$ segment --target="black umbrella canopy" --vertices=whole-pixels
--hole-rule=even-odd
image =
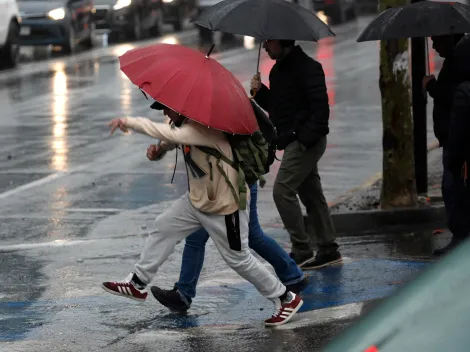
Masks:
[[[202,13],[191,21],[196,24],[214,31],[222,31],[228,33],[250,36],[264,40],[269,39],[315,41],[331,36],[335,36],[331,29],[312,12],[300,6],[284,0],[224,0],[202,12]]]
[[[470,7],[460,3],[449,3],[429,1],[423,1],[407,5],[388,9],[383,12],[369,24],[358,38],[357,42],[419,37],[427,37],[470,32]]]

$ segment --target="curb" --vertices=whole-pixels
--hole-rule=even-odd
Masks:
[[[384,211],[380,210],[360,211],[345,213],[337,213],[331,215],[338,237],[360,235],[364,235],[376,233],[390,232],[390,233],[415,230],[424,230],[445,227],[446,221],[445,210],[443,206],[433,206],[424,208],[404,208]]]
[[[332,213],[331,216],[337,232],[337,237],[356,235],[363,235],[380,232],[399,232],[406,228],[406,230],[420,229],[422,230],[446,226],[446,220],[445,211],[443,206],[431,206],[419,208],[406,208],[387,210],[373,210]],[[338,207],[349,200],[357,193],[363,192],[378,182],[382,179],[382,172],[378,172],[359,186],[349,190],[329,203],[330,209]],[[439,144],[437,140],[428,146],[428,152],[439,148]],[[439,196],[433,199],[439,199]]]

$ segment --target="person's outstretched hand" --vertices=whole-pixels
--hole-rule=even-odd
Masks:
[[[123,132],[127,132],[128,130],[124,119],[116,118],[118,119],[113,119],[108,125],[111,129],[111,135],[114,133],[117,128],[118,128]]]

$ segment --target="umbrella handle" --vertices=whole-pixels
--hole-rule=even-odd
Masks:
[[[253,93],[251,97],[248,98],[252,100],[255,98],[255,97],[258,91],[257,90],[253,90]],[[258,72],[257,74],[259,75],[261,73]]]
[[[257,67],[256,71],[259,76],[260,74],[259,69],[260,59],[262,44],[263,44],[263,40],[261,40],[259,45],[258,52]],[[254,99],[257,93],[256,89],[255,91],[254,89],[253,94],[249,99]]]

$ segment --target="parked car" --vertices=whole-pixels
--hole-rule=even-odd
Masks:
[[[0,0],[0,68],[6,68],[15,67],[18,61],[19,55],[19,45],[18,43],[20,27],[20,21],[21,21],[18,8],[15,0]]]
[[[20,45],[60,45],[65,52],[73,52],[79,42],[91,48],[93,42],[93,35],[94,27],[92,15],[92,0],[19,0],[18,3],[22,20],[20,31]]]
[[[349,20],[356,19],[357,15],[357,5],[356,0],[313,0],[313,7],[315,12],[323,11],[326,16],[331,19],[332,24],[340,24]]]
[[[154,36],[160,34],[162,19],[161,0],[94,0],[94,20],[98,32],[110,32],[113,38],[124,36],[125,39],[138,40],[149,35]]]

